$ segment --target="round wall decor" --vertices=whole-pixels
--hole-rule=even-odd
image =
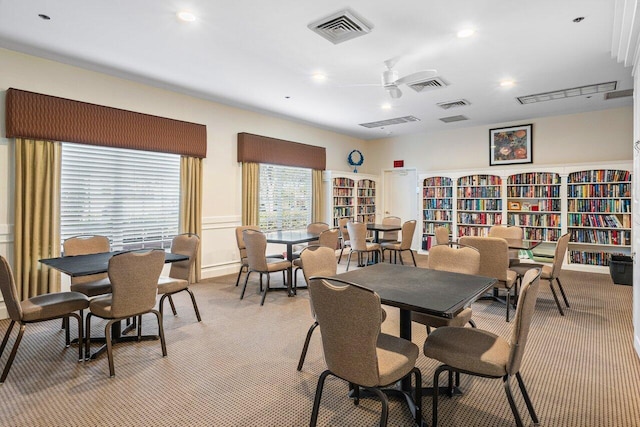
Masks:
[[[361,166],[362,165],[364,161],[364,157],[360,151],[355,149],[349,153],[347,160],[349,165],[354,167],[354,173],[357,173],[357,167]]]

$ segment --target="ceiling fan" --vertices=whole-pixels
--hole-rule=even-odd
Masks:
[[[402,84],[409,84],[428,79],[437,75],[437,70],[431,69],[418,71],[399,78],[398,73],[393,67],[398,60],[392,59],[384,62],[387,69],[382,74],[382,83],[384,88],[389,94],[391,98],[396,99],[402,97],[402,92],[398,86]]]

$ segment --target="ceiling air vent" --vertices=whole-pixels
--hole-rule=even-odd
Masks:
[[[461,107],[470,105],[470,102],[464,99],[460,99],[460,100],[445,102],[439,103],[436,104],[441,108],[442,108],[446,110],[452,108]]]
[[[438,77],[435,77],[425,80],[408,83],[406,85],[417,92],[422,92],[428,90],[437,89],[442,88],[447,86],[445,81]]]
[[[348,40],[367,34],[372,30],[373,26],[360,17],[350,9],[345,9],[311,23],[308,28],[335,44],[341,43]]]
[[[540,102],[562,99],[578,96],[588,95],[592,95],[596,93],[615,91],[617,83],[616,81],[603,83],[590,85],[542,93],[524,96],[515,98],[522,104],[530,104]]]
[[[624,90],[609,92],[605,93],[604,98],[605,100],[614,99],[633,96],[633,89],[626,89],[628,90]]]
[[[445,123],[449,123],[467,120],[469,119],[465,116],[461,115],[457,115],[455,116],[451,116],[438,119]]]
[[[406,116],[402,117],[385,120],[375,122],[363,123],[358,125],[368,128],[384,127],[385,126],[419,121],[421,120],[413,116]]]

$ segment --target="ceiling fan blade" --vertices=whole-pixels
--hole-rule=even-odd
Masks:
[[[393,85],[385,87],[385,88],[391,97],[391,98],[396,99],[400,98],[402,96],[402,92],[397,86]]]
[[[419,81],[425,80],[433,77],[437,75],[437,70],[433,69],[428,70],[424,70],[413,73],[403,77],[395,81],[396,84],[406,84]]]

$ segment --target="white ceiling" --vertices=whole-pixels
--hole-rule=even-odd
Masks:
[[[515,97],[617,80],[617,90],[633,89],[631,68],[618,63],[611,55],[615,0],[351,0],[347,2],[332,0],[166,0],[0,0],[0,46],[215,101],[292,119],[365,139],[484,125],[632,105],[632,97],[604,101],[603,93],[525,105],[518,104]],[[335,45],[308,29],[308,24],[347,6],[374,26],[369,34]],[[436,69],[440,77],[450,85],[445,88],[418,93],[402,85],[402,98],[393,101],[379,83],[385,60],[397,58],[396,69],[401,76],[425,69]],[[368,130],[358,124],[411,115],[421,121]],[[444,110],[435,104],[460,99],[467,99],[472,105]],[[190,24],[177,20],[176,12],[186,9],[195,13],[199,19]],[[445,125],[439,118],[461,114],[470,120]],[[470,27],[477,31],[471,38],[456,38],[457,30]],[[315,72],[326,72],[327,80],[320,84],[311,78]],[[511,89],[499,86],[502,79],[513,79],[516,83]],[[392,103],[390,111],[380,108],[384,102]],[[38,18],[38,14],[50,15],[50,21]],[[577,17],[585,17],[581,23],[571,22]]]

